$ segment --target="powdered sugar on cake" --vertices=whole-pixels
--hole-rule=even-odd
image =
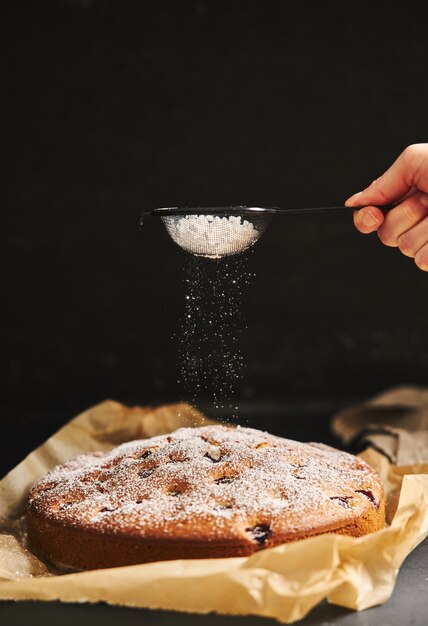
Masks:
[[[164,527],[166,533],[196,534],[208,526],[213,537],[222,535],[225,528],[239,536],[250,531],[257,542],[273,528],[278,520],[289,529],[314,524],[321,512],[330,519],[346,521],[353,513],[368,506],[378,507],[382,488],[379,479],[368,465],[356,457],[320,444],[304,444],[276,437],[258,430],[220,426],[209,426],[201,428],[184,428],[170,434],[123,444],[109,452],[82,455],[48,473],[33,489],[30,495],[30,505],[65,523],[87,526],[102,532],[125,532],[146,537]]]

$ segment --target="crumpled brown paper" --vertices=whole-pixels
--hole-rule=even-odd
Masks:
[[[106,602],[120,605],[203,613],[214,611],[224,614],[269,616],[287,624],[304,617],[321,599],[357,610],[385,602],[392,592],[399,567],[407,555],[428,533],[428,464],[398,468],[390,465],[385,457],[372,450],[368,451],[368,461],[376,465],[385,481],[388,494],[400,489],[399,500],[392,499],[390,508],[395,513],[388,528],[360,538],[333,535],[323,535],[261,551],[247,558],[172,561],[60,575],[51,571],[27,550],[22,516],[28,491],[33,482],[55,465],[77,454],[100,449],[106,450],[124,441],[168,432],[185,425],[199,425],[209,423],[187,405],[177,405],[155,409],[128,408],[109,400],[78,416],[32,453],[0,482],[0,599],[26,599],[59,600],[69,602]]]

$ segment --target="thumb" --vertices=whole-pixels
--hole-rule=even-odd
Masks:
[[[422,191],[428,192],[428,144],[414,144],[406,148],[387,171],[364,190],[355,194],[348,199],[345,204],[348,206],[357,206],[380,205],[393,202],[397,200],[409,192],[413,186]]]

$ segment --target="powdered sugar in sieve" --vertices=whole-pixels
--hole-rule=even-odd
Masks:
[[[214,259],[237,254],[246,250],[257,242],[270,223],[274,215],[279,210],[275,207],[253,207],[238,205],[223,207],[164,207],[140,213],[139,226],[141,228],[147,216],[151,215],[160,217],[172,239],[184,250],[195,255]]]
[[[208,214],[192,214],[188,215],[162,216],[163,221],[170,236],[179,246],[188,252],[213,259],[242,252],[252,246],[258,239],[261,233],[254,223],[238,215],[232,215],[224,216]]]

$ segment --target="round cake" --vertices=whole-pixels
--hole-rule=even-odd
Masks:
[[[378,530],[384,526],[384,499],[382,483],[374,470],[361,459],[321,444],[295,442],[249,428],[218,426],[183,428],[169,434],[123,444],[107,453],[85,454],[55,468],[31,488],[27,509],[27,524],[30,547],[49,562],[75,569],[91,569],[121,566],[161,560],[245,556],[261,549],[327,532],[358,536]]]

